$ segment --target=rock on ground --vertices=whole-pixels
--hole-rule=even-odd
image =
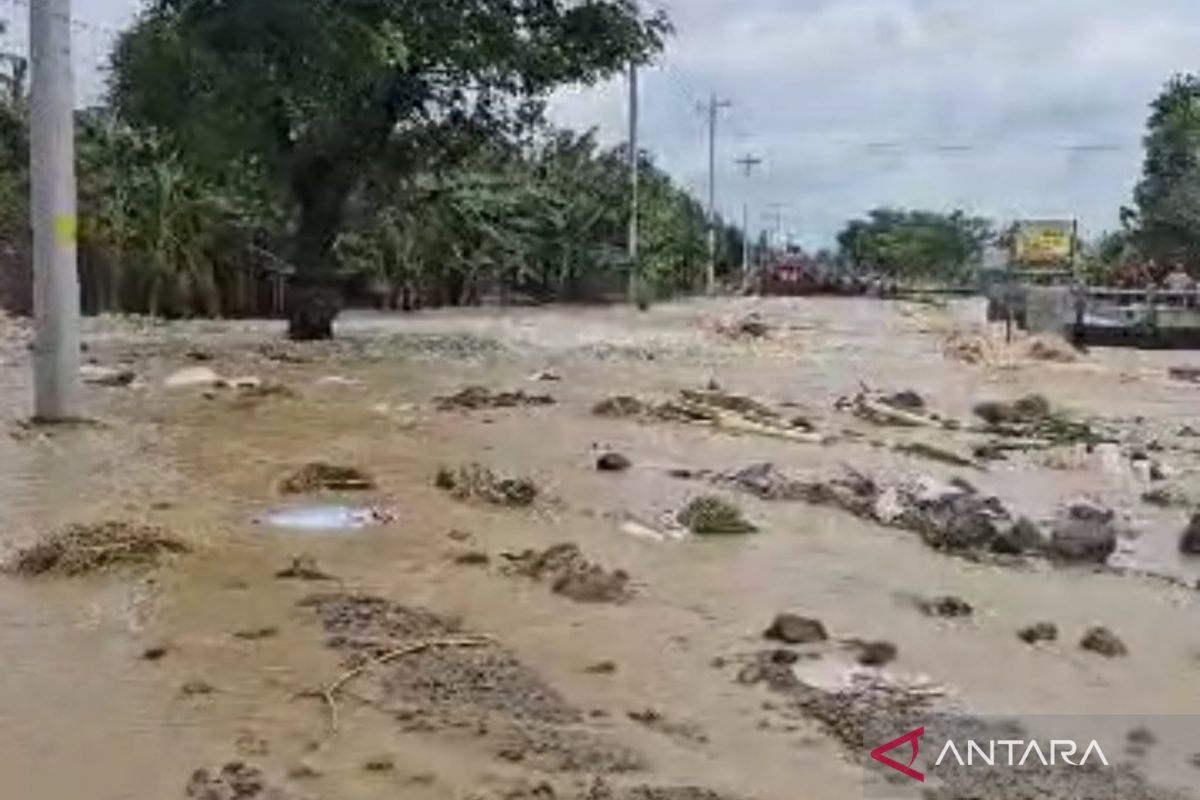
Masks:
[[[1052,530],[1048,551],[1052,559],[1069,563],[1105,563],[1116,550],[1119,533],[1113,511],[1088,503],[1078,502],[1071,505]]]
[[[1039,622],[1022,629],[1018,633],[1018,638],[1028,644],[1032,645],[1044,642],[1053,642],[1057,640],[1059,635],[1057,626],[1053,623],[1047,622]]]
[[[607,452],[599,456],[596,463],[596,467],[599,471],[606,472],[622,472],[631,468],[632,464],[629,458],[622,454],[617,452]]]
[[[1128,655],[1128,647],[1110,630],[1103,627],[1096,627],[1087,631],[1080,643],[1080,648],[1110,658],[1120,657]]]
[[[1200,514],[1195,514],[1180,538],[1180,549],[1183,554],[1194,556],[1200,556]]]
[[[822,622],[814,618],[791,613],[780,613],[764,632],[764,638],[789,644],[807,644],[828,641],[828,634]]]

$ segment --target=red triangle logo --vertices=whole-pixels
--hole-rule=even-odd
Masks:
[[[919,754],[919,739],[926,733],[923,726],[879,747],[870,752],[870,757],[874,760],[887,766],[919,782],[925,782],[925,776],[921,773],[912,768]],[[911,757],[906,765],[884,755],[906,744],[911,745]]]

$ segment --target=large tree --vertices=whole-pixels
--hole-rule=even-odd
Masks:
[[[1144,255],[1164,261],[1182,260],[1194,266],[1200,265],[1200,75],[1180,75],[1171,79],[1153,103],[1144,144],[1146,151],[1142,178],[1135,191],[1136,215],[1122,215],[1135,229],[1138,248]]]
[[[133,29],[123,36],[114,55],[113,97],[121,113],[132,123],[153,125],[189,159],[214,172],[254,172],[280,189],[297,209],[292,260],[297,270],[290,305],[290,334],[295,338],[328,338],[337,308],[332,250],[343,225],[348,203],[366,175],[382,161],[412,173],[439,157],[442,144],[464,140],[445,131],[477,130],[492,136],[516,136],[539,118],[547,94],[567,83],[594,83],[618,71],[628,60],[645,60],[660,48],[668,26],[663,16],[639,16],[634,0],[154,0]]]
[[[840,257],[861,269],[876,271],[900,280],[953,280],[980,263],[985,246],[993,237],[992,225],[986,220],[955,211],[948,214],[917,210],[875,209],[866,219],[852,220],[838,236]]]

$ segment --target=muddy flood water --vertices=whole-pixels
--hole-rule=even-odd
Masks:
[[[561,308],[344,316],[335,343],[287,344],[275,323],[88,321],[86,403],[97,424],[48,429],[24,424],[30,381],[26,327],[0,318],[0,537],[10,568],[0,579],[0,797],[44,800],[204,798],[584,798],[820,800],[864,797],[865,733],[872,715],[947,711],[979,717],[1144,718],[1151,734],[1110,755],[1124,775],[1031,791],[1032,784],[931,786],[929,797],[1185,798],[1200,785],[1200,741],[1156,729],[1154,719],[1200,717],[1200,558],[1180,551],[1200,493],[1200,385],[1171,377],[1172,367],[1200,366],[1200,353],[1087,352],[1022,339],[1007,347],[976,304],[741,299],[686,302],[650,310]],[[73,530],[52,558],[30,559],[28,547]],[[165,543],[136,564],[122,562],[147,542]],[[717,519],[705,531],[697,508]]]

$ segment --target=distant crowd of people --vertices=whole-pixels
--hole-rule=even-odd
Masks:
[[[1197,282],[1182,261],[1177,261],[1170,265],[1163,265],[1153,260],[1129,264],[1117,271],[1113,281],[1117,288],[1130,289],[1145,289],[1156,288],[1173,292],[1197,292]]]

